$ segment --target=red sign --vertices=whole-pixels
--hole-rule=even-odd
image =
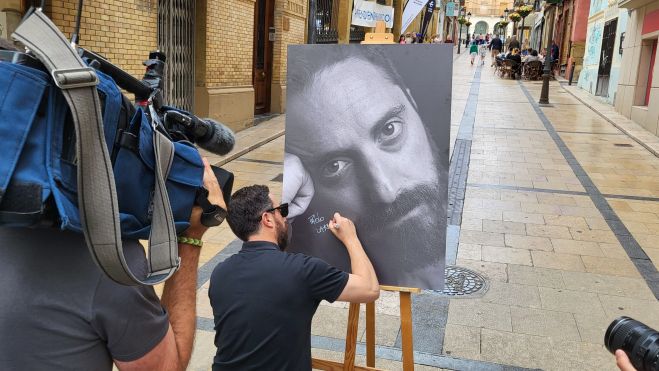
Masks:
[[[643,35],[659,30],[659,10],[655,10],[645,15],[641,34]]]

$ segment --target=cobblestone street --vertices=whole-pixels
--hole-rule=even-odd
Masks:
[[[538,106],[541,83],[498,78],[489,66],[471,66],[465,52],[454,60],[451,139],[452,146],[450,203],[446,264],[475,270],[485,278],[485,287],[480,292],[460,298],[430,291],[413,296],[413,325],[416,369],[501,370],[514,368],[556,370],[616,370],[615,359],[603,346],[604,332],[613,319],[624,314],[659,329],[659,244],[659,164],[656,137],[646,135],[640,127],[562,81],[551,81],[549,107]],[[278,116],[239,133],[237,147],[227,158],[211,157],[211,163],[221,163],[236,176],[235,190],[249,184],[267,184],[278,198],[281,192],[285,116]],[[190,370],[209,370],[215,350],[212,312],[207,295],[209,275],[216,264],[237,251],[240,245],[226,223],[207,233],[199,269],[197,338]],[[401,344],[398,296],[384,291],[376,304],[376,367],[401,370]],[[322,303],[314,319],[312,331],[313,356],[341,361],[349,305]],[[357,364],[365,364],[363,345],[358,348]],[[357,341],[364,342],[364,326],[361,322]]]

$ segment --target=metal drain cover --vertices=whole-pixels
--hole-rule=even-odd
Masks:
[[[435,290],[431,290],[440,295],[463,297],[487,291],[487,281],[484,276],[476,272],[466,268],[455,266],[447,266],[445,270],[445,287],[443,291]]]

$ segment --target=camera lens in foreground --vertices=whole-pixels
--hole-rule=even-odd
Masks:
[[[659,371],[659,332],[656,331],[640,322],[625,316],[622,316],[613,321],[609,326],[605,334],[604,342],[607,349],[613,354],[618,348],[624,350],[627,354],[631,362],[638,371]]]

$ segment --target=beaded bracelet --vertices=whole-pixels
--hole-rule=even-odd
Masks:
[[[203,241],[199,239],[197,239],[186,237],[178,237],[177,241],[180,243],[186,244],[199,247],[201,248],[203,245]]]

